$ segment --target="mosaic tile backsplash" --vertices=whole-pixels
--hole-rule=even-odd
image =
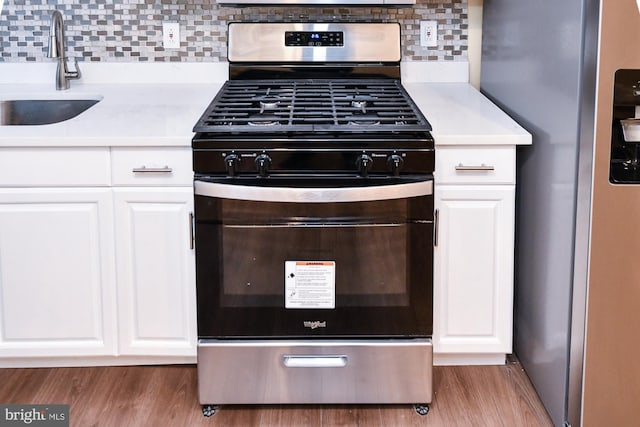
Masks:
[[[305,22],[399,22],[401,26],[404,59],[414,61],[454,61],[467,60],[468,32],[467,0],[445,2],[434,0],[419,0],[411,7],[248,7],[236,8],[219,6],[212,0],[5,0],[0,19],[0,62],[35,62],[52,61],[46,57],[51,11],[56,8],[64,14],[68,56],[76,56],[79,61],[164,62],[174,61],[191,62],[207,61],[211,62],[226,61],[227,24],[234,21]],[[438,24],[438,47],[419,46],[419,24],[420,20],[436,20]],[[178,22],[180,26],[180,49],[164,49],[162,42],[162,22]]]

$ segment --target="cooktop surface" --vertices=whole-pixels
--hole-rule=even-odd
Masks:
[[[283,132],[320,132],[354,134],[363,132],[383,135],[389,132],[396,133],[429,132],[431,126],[397,79],[329,79],[323,80],[307,79],[280,80],[230,80],[226,82],[195,126],[194,131],[200,133],[268,133],[275,134]]]

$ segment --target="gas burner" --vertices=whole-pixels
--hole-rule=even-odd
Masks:
[[[367,101],[365,100],[354,100],[352,101],[351,102],[351,106],[353,107],[361,110],[362,114],[366,114],[368,112],[366,111]]]
[[[268,111],[277,109],[280,104],[281,97],[275,95],[267,95],[259,99],[260,110],[260,114],[264,113],[264,111]]]
[[[252,115],[247,120],[247,125],[252,126],[273,126],[281,124],[280,120],[277,116],[269,115]]]
[[[348,121],[348,125],[355,126],[377,126],[381,124],[380,120],[376,117],[366,116],[355,116],[355,117]]]

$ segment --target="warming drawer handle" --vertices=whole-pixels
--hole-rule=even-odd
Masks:
[[[163,167],[148,167],[144,165],[143,166],[134,168],[132,170],[133,173],[170,173],[172,172],[172,168],[167,165]]]
[[[276,187],[240,185],[218,183],[195,180],[194,185],[194,191],[196,195],[228,199],[267,202],[290,202],[319,203],[342,202],[356,202],[388,200],[433,195],[433,180],[428,180],[408,183],[363,187],[310,188]]]
[[[455,166],[455,170],[458,171],[491,171],[495,170],[495,167],[491,165],[486,165],[483,163],[480,165],[464,165],[460,162],[459,164]]]
[[[291,368],[325,368],[323,367],[331,368],[346,367],[348,360],[348,355],[283,355],[282,358],[284,366]]]

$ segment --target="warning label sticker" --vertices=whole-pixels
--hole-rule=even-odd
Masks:
[[[335,308],[335,261],[285,261],[285,308],[324,309],[331,309]]]

